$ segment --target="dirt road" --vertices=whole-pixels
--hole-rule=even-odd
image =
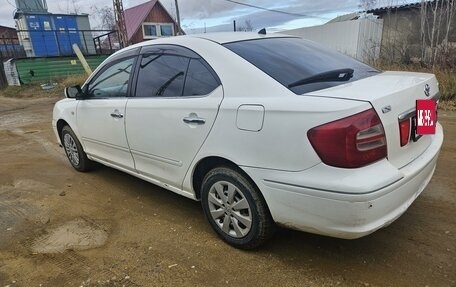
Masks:
[[[244,252],[230,247],[219,240],[206,222],[199,204],[110,168],[102,167],[91,173],[77,173],[68,163],[61,148],[56,145],[50,122],[52,108],[55,98],[15,99],[0,97],[0,286],[248,286],[456,286],[456,112],[441,112],[440,119],[446,132],[444,145],[435,174],[429,186],[404,215],[390,226],[362,239],[350,241],[335,239],[287,230],[279,230],[272,240],[258,251]]]

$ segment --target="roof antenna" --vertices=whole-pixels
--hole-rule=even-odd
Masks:
[[[265,28],[261,28],[263,29],[259,30],[258,34],[265,35],[266,35],[266,29]]]

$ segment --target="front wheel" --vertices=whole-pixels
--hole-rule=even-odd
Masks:
[[[274,223],[264,200],[252,183],[238,172],[230,168],[224,167],[219,167],[208,172],[203,181],[201,196],[202,204],[205,215],[212,227],[223,240],[235,247],[245,249],[252,249],[259,246],[272,236],[274,227]]]
[[[90,170],[93,166],[94,162],[88,159],[86,154],[83,149],[81,144],[72,130],[69,126],[63,127],[61,135],[62,139],[62,143],[66,154],[69,161],[74,168],[79,171],[84,172]]]

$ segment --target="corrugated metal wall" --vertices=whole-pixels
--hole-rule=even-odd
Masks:
[[[379,57],[383,23],[383,19],[360,19],[356,20],[329,23],[322,25],[302,28],[284,31],[280,33],[302,37],[319,43],[337,50],[358,60],[368,62]]]
[[[54,79],[76,74],[81,74],[85,73],[80,61],[75,57],[58,57],[53,58],[36,58],[20,59],[16,60],[16,65],[21,83],[42,82],[48,82]],[[107,55],[101,55],[97,56],[89,56],[85,58],[93,71],[101,62],[107,58]]]

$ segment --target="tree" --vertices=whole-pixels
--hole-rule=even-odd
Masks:
[[[114,12],[113,8],[108,6],[98,7],[94,5],[91,8],[92,15],[101,21],[99,25],[95,28],[106,31],[101,31],[93,32],[94,36],[99,36],[97,45],[99,49],[107,49],[112,50],[112,47],[116,49],[120,47],[118,34],[115,32],[117,29],[116,20],[115,22]],[[108,32],[112,30],[113,32]]]
[[[94,5],[92,6],[91,7],[91,11],[93,16],[101,20],[101,22],[99,26],[97,26],[98,29],[109,30],[116,30],[116,22],[115,20],[113,8],[108,6],[104,6],[100,8]]]
[[[377,0],[360,0],[359,5],[358,3],[358,8],[363,11],[368,11],[372,9],[377,6]]]
[[[456,13],[456,0],[437,0],[433,1],[421,0],[420,16],[421,16],[420,26],[421,48],[421,57],[423,62],[429,65],[435,66],[437,64],[442,65],[454,56],[455,51],[453,51],[453,55],[451,55],[451,49],[450,40],[451,32],[456,28],[455,26],[454,16]]]
[[[236,30],[238,31],[249,32],[253,31],[254,29],[253,25],[252,24],[251,19],[250,21],[249,19],[244,21],[244,25],[238,26]]]
[[[414,33],[410,33],[410,28],[408,25],[404,25],[404,21],[407,21],[407,24],[414,24],[406,18],[399,16],[399,12],[397,8],[403,4],[400,0],[386,0],[386,15],[382,16],[384,20],[382,37],[381,60],[390,63],[400,62],[401,63],[406,64],[410,62],[411,37]]]

